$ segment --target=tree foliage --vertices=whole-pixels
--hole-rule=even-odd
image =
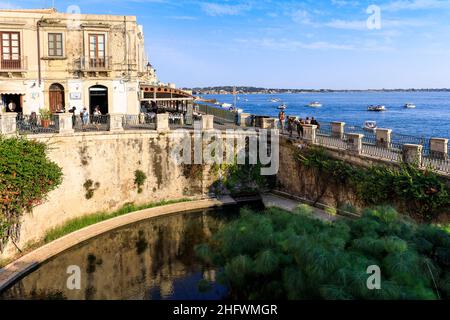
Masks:
[[[295,214],[274,208],[258,213],[244,209],[239,219],[223,227],[213,238],[210,243],[197,247],[197,253],[205,263],[222,270],[221,281],[230,288],[231,298],[242,299],[329,299],[333,300],[350,299],[427,299],[450,298],[450,235],[438,227],[427,225],[419,225],[408,218],[400,217],[395,210],[389,207],[379,207],[365,211],[362,218],[355,220],[339,220],[333,223],[326,223],[313,218],[308,210],[303,205]],[[381,290],[369,290],[367,286],[369,275],[366,270],[373,265],[381,267]]]
[[[56,164],[48,159],[46,155],[47,147],[44,143],[34,141],[23,138],[6,138],[0,136],[0,250],[2,250],[8,240],[18,241],[20,234],[20,226],[21,218],[24,213],[31,212],[34,206],[39,205],[45,198],[48,193],[58,187],[62,181],[62,172],[60,167]]]

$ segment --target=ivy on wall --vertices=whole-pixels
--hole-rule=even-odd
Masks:
[[[31,212],[32,208],[44,201],[49,192],[57,188],[62,183],[62,170],[57,164],[49,160],[46,155],[47,148],[46,144],[19,137],[7,138],[0,136],[0,251],[2,251],[9,240],[18,241],[20,234],[21,217],[26,213]]]
[[[236,162],[232,164],[220,164],[222,165],[215,164],[211,169],[217,180],[213,186],[213,190],[215,194],[229,193],[232,195],[246,195],[257,194],[269,190],[274,182],[274,177],[266,176],[261,175],[262,164],[250,165],[251,164],[240,165]]]
[[[359,200],[367,206],[386,204],[399,204],[402,209],[416,219],[429,222],[450,208],[450,189],[439,175],[429,169],[423,170],[415,166],[403,164],[397,167],[382,165],[374,165],[368,168],[355,166],[343,161],[331,158],[323,148],[309,148],[309,149],[296,152],[295,157],[303,166],[316,170],[316,177],[326,177],[328,182],[346,186],[352,189]]]

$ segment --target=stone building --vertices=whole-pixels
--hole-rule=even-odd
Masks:
[[[99,106],[103,114],[111,113],[138,114],[140,109],[140,85],[158,85],[155,71],[147,59],[145,52],[143,28],[137,24],[135,16],[121,16],[59,13],[54,9],[35,9],[25,10],[16,10],[0,10],[0,36],[1,40],[0,55],[0,108],[9,111],[7,107],[15,105],[15,112],[31,113],[43,108],[56,112],[76,107],[78,112],[85,106],[92,112],[94,106]]]

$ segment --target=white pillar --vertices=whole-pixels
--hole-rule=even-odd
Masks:
[[[331,123],[332,135],[334,137],[336,137],[340,139],[343,139],[345,130],[345,122],[333,122]]]
[[[157,114],[156,128],[158,132],[165,132],[170,130],[169,125],[169,114],[167,113],[163,113],[165,114]]]
[[[391,144],[391,140],[392,130],[390,129],[386,129],[378,128],[380,129],[376,129],[376,145],[384,148],[390,148]]]
[[[16,121],[17,117],[17,113],[4,113],[0,112],[0,134],[5,135],[11,135],[16,133],[17,129]]]
[[[315,125],[305,124],[307,125],[303,125],[303,140],[308,141],[314,143],[316,142],[316,137],[317,125]]]
[[[422,163],[422,155],[423,147],[422,145],[410,144],[404,144],[403,147],[403,162],[414,165],[420,166]]]
[[[210,130],[214,129],[214,116],[212,115],[202,115],[201,120],[198,122],[200,123],[199,128],[201,130]]]
[[[55,124],[57,129],[60,134],[72,134],[74,133],[73,124],[73,115],[70,113],[63,113],[59,114],[55,114],[55,118],[56,118]]]
[[[123,115],[121,114],[108,114],[108,131],[115,132],[120,132],[124,130],[123,127]]]
[[[431,138],[430,141],[430,152],[432,156],[437,158],[444,159],[448,159],[448,147],[449,139],[443,138]]]
[[[348,150],[357,154],[361,154],[362,152],[362,144],[364,136],[363,134],[362,134],[351,133],[347,134],[348,141],[347,146],[348,146]]]

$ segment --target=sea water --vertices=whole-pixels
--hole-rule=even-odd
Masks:
[[[277,108],[282,102],[288,105],[287,114],[302,117],[315,117],[320,122],[342,121],[350,125],[363,126],[366,121],[376,121],[379,128],[390,128],[396,133],[427,138],[434,137],[450,138],[450,92],[372,92],[345,92],[290,94],[276,94],[270,95],[260,94],[238,95],[238,107],[244,109],[244,112],[259,115],[277,116],[279,112]],[[206,99],[216,99],[222,103],[233,103],[233,95],[201,95]],[[369,112],[367,109],[369,105],[386,105],[387,112]],[[320,108],[313,108],[305,106],[313,101],[317,101],[324,105]],[[416,105],[416,109],[407,109],[403,107],[407,103],[412,103]],[[269,101],[276,98],[280,99],[279,103]]]

